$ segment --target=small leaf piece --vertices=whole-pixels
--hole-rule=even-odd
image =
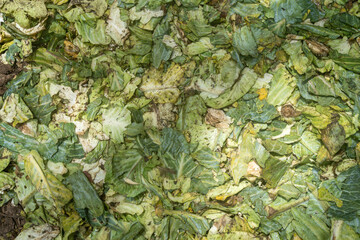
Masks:
[[[289,164],[274,157],[271,157],[266,161],[265,168],[263,171],[263,177],[267,183],[268,186],[272,188],[276,187],[278,183],[284,174],[285,174],[289,167]]]
[[[116,143],[120,143],[123,142],[123,134],[127,126],[131,124],[131,113],[126,107],[118,106],[114,106],[104,111],[102,115],[103,119],[103,130],[106,134],[110,135],[111,139]]]
[[[322,135],[322,140],[327,148],[331,155],[335,155],[341,148],[345,142],[346,135],[345,132],[344,127],[341,125],[336,121],[331,123],[323,130]]]
[[[210,227],[210,226],[206,218],[202,217],[198,215],[192,214],[187,212],[171,210],[164,210],[164,214],[167,215],[169,215],[176,218],[180,220],[186,224],[189,224],[194,231],[202,235],[205,235]]]
[[[327,201],[331,201],[335,202],[337,207],[342,207],[343,203],[340,199],[336,197],[331,193],[324,187],[321,187],[318,191],[318,197],[320,200]]]

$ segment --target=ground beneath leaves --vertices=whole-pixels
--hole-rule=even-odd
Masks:
[[[22,228],[22,226],[26,223],[25,219],[21,214],[22,207],[19,205],[14,206],[10,201],[0,208],[0,240],[8,240],[15,239],[16,237],[20,232]]]
[[[22,69],[22,66],[13,65],[5,64],[0,61],[0,95],[3,95],[6,90],[6,83],[13,79]]]

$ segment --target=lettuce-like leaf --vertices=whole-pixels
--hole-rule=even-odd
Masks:
[[[227,113],[227,115],[235,119],[235,122],[245,122],[249,120],[260,123],[268,123],[279,115],[276,109],[273,105],[269,105],[267,101],[263,101],[251,99],[252,100],[246,101],[240,101],[238,102],[238,106],[235,108],[230,109]]]
[[[63,184],[53,175],[49,171],[45,169],[45,166],[43,160],[39,154],[39,153],[33,150],[25,156],[24,160],[25,172],[29,177],[29,178],[39,192],[46,198],[50,201],[54,203],[58,207],[62,207],[66,204],[71,200],[73,196],[70,190]]]
[[[307,31],[313,34],[318,36],[327,37],[331,39],[336,39],[341,36],[335,31],[328,28],[323,27],[309,24],[293,24],[292,26],[296,28],[297,29]]]
[[[90,216],[94,217],[98,217],[102,215],[104,211],[103,203],[97,194],[95,190],[86,177],[81,171],[77,171],[65,179],[71,184],[72,191],[74,196],[75,206],[81,217],[87,217],[87,211],[90,211]]]
[[[288,99],[291,95],[295,88],[295,84],[294,79],[286,69],[283,65],[279,65],[276,70],[275,70],[273,79],[271,83],[271,85],[267,98],[267,102],[275,106],[285,104]]]
[[[295,70],[300,74],[304,74],[307,70],[307,69],[310,64],[310,62],[308,58],[301,53],[303,53],[302,49],[302,45],[300,41],[295,41],[297,42],[291,42],[287,44],[283,45],[283,48],[288,55],[290,55],[291,62],[294,66]]]
[[[210,225],[207,220],[207,219],[198,215],[193,214],[186,212],[171,210],[164,210],[164,214],[169,215],[173,217],[178,219],[185,224],[187,224],[191,227],[193,231],[202,235],[203,235],[207,232],[210,227]]]
[[[191,56],[200,54],[206,52],[215,47],[211,44],[210,40],[211,39],[207,37],[203,37],[197,42],[189,44],[186,49],[186,53]]]
[[[107,23],[108,23],[106,27],[106,33],[114,40],[116,44],[122,45],[125,39],[129,32],[126,22],[122,21],[121,18],[120,13],[120,9],[118,8],[116,2],[111,5],[109,17]]]
[[[323,130],[322,135],[322,140],[326,147],[330,153],[332,155],[336,154],[341,148],[343,145],[345,141],[346,136],[345,131],[343,126],[336,121],[334,121],[331,123]]]
[[[271,2],[271,7],[275,14],[274,18],[277,23],[283,19],[284,19],[290,24],[301,22],[303,20],[304,14],[308,14],[309,18],[313,22],[320,20],[324,16],[324,12],[323,12],[317,8],[316,4],[309,0],[292,1],[290,0],[276,0]]]
[[[4,191],[13,188],[15,184],[12,174],[11,174],[4,172],[0,172],[0,191]]]
[[[223,185],[229,178],[229,176],[221,171],[221,170],[216,171],[214,170],[199,166],[193,174],[193,178],[191,180],[191,185],[189,191],[194,191],[198,192],[202,194],[207,194],[209,190],[213,189],[215,187]]]
[[[260,4],[244,4],[239,2],[231,8],[230,11],[232,14],[235,13],[243,17],[254,17],[256,18],[260,16],[262,12],[260,10]]]
[[[190,148],[184,136],[175,130],[169,128],[165,128],[161,139],[161,143],[160,147],[162,156],[161,159],[164,163],[167,168],[171,169],[176,172],[176,178],[178,179],[183,176],[186,177],[191,177],[193,173],[196,169],[197,165],[194,160],[190,155]]]
[[[335,220],[332,225],[331,234],[331,239],[347,240],[356,239],[356,240],[360,239],[359,235],[346,223],[343,221],[339,220]]]
[[[248,164],[253,157],[255,148],[255,139],[253,134],[251,133],[252,127],[251,125],[247,125],[246,129],[245,127],[241,136],[241,143],[239,144],[237,152],[230,158],[232,158],[229,166],[230,172],[234,180],[235,184],[239,184],[241,178],[246,175],[248,167]]]
[[[118,106],[113,106],[108,109],[104,110],[102,115],[103,121],[102,123],[103,127],[103,131],[110,136],[110,137],[115,143],[119,143],[123,142],[123,138],[124,130],[125,132],[127,126],[131,124],[131,113],[126,107]]]
[[[244,26],[237,30],[234,34],[233,41],[233,45],[240,54],[246,56],[250,55],[251,56],[256,57],[258,54],[256,41],[251,30],[248,26]]]
[[[53,150],[52,146],[47,146],[42,144],[35,139],[29,136],[24,134],[20,131],[18,129],[14,128],[9,125],[5,123],[0,123],[0,130],[1,128],[0,134],[1,138],[0,139],[0,145],[14,152],[21,153],[27,153],[32,150],[36,150],[44,156],[49,159],[53,155],[55,151]]]
[[[204,147],[197,150],[197,151],[191,154],[191,156],[195,159],[203,166],[210,169],[219,170],[220,158],[221,157],[219,153],[213,152],[208,148],[206,147]]]
[[[287,144],[277,140],[265,139],[267,140],[263,141],[263,144],[267,151],[281,155],[287,155],[291,153],[292,151],[292,150],[291,146]]]
[[[360,175],[360,166],[355,166],[342,173],[338,176],[336,180],[340,185],[341,190],[341,194],[339,198],[344,204],[339,208],[336,204],[332,203],[328,211],[329,215],[337,218],[347,220],[351,220],[357,217],[357,212],[359,208],[360,204],[360,199],[359,195],[360,189],[359,183]]]
[[[44,2],[40,0],[37,0],[29,2],[25,0],[14,1],[6,0],[0,3],[2,12],[7,14],[11,14],[15,19],[16,23],[17,23],[21,26],[26,28],[30,26],[33,20],[31,19],[37,19],[44,18],[48,14],[46,6]]]
[[[19,123],[23,123],[27,121],[32,118],[33,118],[33,114],[32,113],[28,107],[24,102],[18,95],[13,93],[9,96],[6,99],[0,111],[0,116],[1,120],[2,120],[9,123],[13,123],[13,125],[15,125]]]
[[[253,70],[249,68],[246,68],[242,71],[240,79],[236,82],[232,88],[227,90],[218,97],[216,98],[210,98],[204,99],[206,104],[211,107],[217,109],[225,107],[233,103],[239,99],[248,92],[255,83],[257,78],[257,75],[254,70]]]
[[[89,43],[96,44],[105,45],[110,43],[111,39],[106,33],[106,25],[104,20],[97,20],[96,25],[97,26],[94,26],[90,24],[86,21],[75,22],[75,27],[78,33],[82,38],[82,41],[87,42],[91,42]]]
[[[358,16],[352,15],[346,12],[342,12],[334,15],[331,17],[330,22],[331,26],[337,29],[342,31],[346,31],[352,33],[356,32],[357,31],[355,30],[360,28],[360,19]]]
[[[300,237],[305,240],[316,239],[320,240],[321,239],[329,239],[330,235],[330,231],[326,224],[319,218],[316,215],[310,216],[306,214],[300,209],[296,208],[291,208],[291,212],[294,218],[292,225]]]
[[[174,63],[171,67],[169,67],[165,74],[161,74],[159,70],[154,69],[150,69],[143,77],[143,82],[140,88],[144,92],[145,96],[153,100],[158,103],[168,103],[166,102],[174,103],[176,102],[180,94],[178,87],[184,80],[183,78],[185,71],[184,67]]]
[[[39,225],[37,225],[33,226],[22,231],[16,238],[18,240],[36,239],[50,240],[55,238],[59,235],[60,231],[58,228],[47,223]],[[31,236],[31,238],[28,237]]]
[[[41,123],[46,125],[50,123],[51,117],[52,112],[56,110],[56,106],[53,105],[52,100],[52,99],[49,93],[43,96],[38,95],[35,91],[30,91],[32,92],[28,95],[24,97],[24,100],[31,111],[34,115],[39,121]]]
[[[289,164],[281,160],[274,157],[270,157],[266,162],[265,168],[264,168],[262,176],[267,183],[268,186],[272,188],[276,187],[278,183],[282,177],[287,171],[289,168]]]
[[[84,157],[84,151],[82,146],[79,142],[77,135],[75,133],[75,125],[72,123],[60,123],[60,128],[48,133],[49,139],[44,144],[51,146],[51,144],[55,150],[56,148],[56,153],[50,159],[55,162],[69,162],[73,159],[78,159]]]

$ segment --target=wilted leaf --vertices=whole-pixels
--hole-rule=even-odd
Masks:
[[[331,39],[335,39],[339,37],[340,35],[336,32],[332,30],[327,28],[314,25],[306,24],[293,24],[292,26],[296,28],[301,30],[308,31],[313,34],[316,35],[324,37],[328,37]]]
[[[39,154],[34,150],[25,156],[24,163],[26,173],[29,177],[31,181],[39,192],[46,198],[50,201],[54,203],[56,207],[61,207],[68,203],[73,197],[71,191],[67,188],[53,175],[47,170],[45,168],[43,160]]]
[[[292,149],[290,145],[284,143],[277,140],[273,140],[267,139],[263,142],[263,144],[267,151],[281,155],[286,155],[291,153],[292,151]]]
[[[301,22],[304,14],[308,13],[311,21],[315,22],[322,18],[324,13],[319,10],[314,2],[307,0],[296,1],[296,2],[289,0],[277,0],[275,1],[271,1],[271,7],[275,14],[274,20],[277,22],[284,19],[290,24]]]
[[[227,90],[218,97],[216,98],[210,98],[205,100],[206,104],[211,107],[217,109],[225,107],[233,103],[239,99],[249,91],[250,89],[255,83],[257,76],[255,72],[252,69],[246,68],[242,71],[240,79],[236,82],[232,88]]]
[[[71,185],[72,190],[74,195],[75,206],[81,216],[86,217],[86,211],[89,210],[92,217],[98,217],[102,215],[104,211],[103,203],[98,196],[95,190],[86,177],[81,171],[77,171],[69,176],[67,180]]]
[[[359,194],[360,190],[359,183],[360,174],[360,170],[359,166],[355,166],[344,172],[338,176],[337,180],[340,184],[341,191],[341,195],[339,198],[343,203],[341,207],[332,204],[329,210],[329,214],[334,217],[346,220],[351,220],[356,218],[356,212],[359,206],[360,202]]]
[[[110,135],[114,142],[119,143],[123,142],[123,135],[126,128],[131,122],[131,119],[130,112],[126,107],[118,106],[114,106],[110,108],[105,110],[104,111],[102,115],[103,121],[103,130],[106,134]]]
[[[312,216],[307,215],[301,211],[302,210],[295,208],[291,208],[291,212],[294,218],[294,220],[292,224],[295,230],[301,238],[305,240],[316,239],[327,239],[330,237],[330,233],[329,229],[325,223],[322,220],[315,216],[310,217]]]
[[[178,219],[184,223],[184,224],[188,224],[193,230],[193,231],[202,235],[203,235],[207,232],[210,227],[210,226],[207,220],[203,217],[193,214],[185,212],[172,210],[164,210],[164,214],[169,215]]]
[[[325,187],[321,187],[318,191],[318,198],[321,200],[330,201],[334,201],[336,203],[337,207],[342,207],[343,204],[341,200],[330,193]]]
[[[275,106],[284,104],[290,96],[293,91],[295,87],[294,84],[294,79],[289,73],[283,66],[279,65],[274,73],[273,82],[272,80],[271,86],[268,93],[267,102]]]
[[[269,187],[274,188],[278,183],[283,175],[285,174],[289,167],[289,164],[274,157],[271,157],[266,161],[262,176],[264,178],[267,183]]]
[[[60,231],[58,228],[49,224],[41,224],[43,225],[34,226],[24,230],[16,237],[16,240],[36,240],[40,239],[45,240],[49,240],[53,239],[59,235]]]
[[[143,82],[141,86],[141,90],[144,91],[145,96],[159,103],[165,103],[169,102],[174,104],[181,93],[177,87],[181,84],[183,80],[184,70],[180,65],[175,64],[168,69],[166,73],[161,74],[160,70],[152,69],[146,73],[143,78]]]
[[[123,43],[129,32],[126,22],[122,21],[120,17],[120,9],[116,6],[118,5],[113,3],[111,6],[110,11],[109,18],[107,22],[108,23],[106,27],[106,32],[115,42],[116,43],[120,45],[123,44]]]
[[[176,172],[176,177],[178,180],[181,176],[190,177],[195,170],[197,165],[194,160],[190,155],[190,149],[186,141],[185,137],[178,132],[174,130],[168,128],[164,129],[160,147],[162,155],[162,161],[164,162],[165,166],[172,170]]]
[[[244,26],[237,30],[234,35],[233,40],[233,45],[239,53],[246,56],[249,55],[254,57],[258,55],[257,46],[255,39],[252,33],[250,28],[246,26]]]
[[[106,36],[106,25],[104,20],[97,20],[96,27],[88,24],[87,22],[76,22],[75,25],[76,31],[77,29],[78,34],[82,36],[84,42],[89,42],[93,44],[100,44],[105,45],[110,43],[111,39],[107,34]]]
[[[31,111],[34,115],[39,121],[41,123],[45,124],[49,124],[51,117],[52,112],[56,110],[56,106],[53,105],[51,96],[48,94],[41,96],[37,94],[33,91],[32,94],[27,95],[24,99],[24,100]]]
[[[0,172],[0,191],[6,191],[4,190],[12,189],[13,188],[15,184],[13,179],[13,175],[12,177],[11,174],[4,172]]]
[[[203,166],[210,169],[218,170],[220,166],[220,157],[221,157],[219,153],[212,152],[209,148],[204,147],[191,154],[191,156],[195,159]]]
[[[345,141],[345,132],[343,126],[342,126],[336,121],[331,123],[323,130],[322,135],[322,140],[327,148],[331,155],[335,155],[341,148],[343,145]]]
[[[246,181],[244,181],[238,184],[234,184],[230,182],[224,185],[211,189],[206,195],[207,198],[210,198],[223,201],[227,199],[229,197],[234,195],[238,193],[245,188],[250,186],[250,183]]]
[[[15,94],[11,94],[11,95],[7,97],[0,111],[0,118],[4,121],[10,123],[14,123],[14,125],[25,122],[33,117],[33,115],[28,107],[24,102],[19,96]]]
[[[345,240],[360,239],[359,235],[351,228],[348,224],[341,220],[335,220],[332,225],[331,234],[331,238],[334,239]]]

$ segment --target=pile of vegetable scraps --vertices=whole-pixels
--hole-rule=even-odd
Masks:
[[[51,240],[127,240],[163,239],[176,240],[232,240],[236,239],[303,240],[360,240],[360,2],[353,0],[46,0],[0,0],[0,240]]]

